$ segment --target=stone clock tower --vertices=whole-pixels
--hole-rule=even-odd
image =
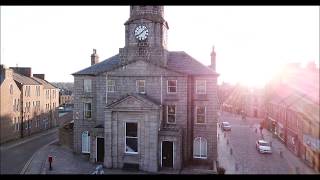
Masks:
[[[119,51],[121,63],[124,65],[131,61],[144,60],[154,64],[159,65],[165,67],[167,66],[167,31],[169,28],[167,23],[164,19],[164,6],[130,6],[130,17],[125,23],[125,47],[120,49]]]

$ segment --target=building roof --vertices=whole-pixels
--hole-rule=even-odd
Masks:
[[[182,73],[193,75],[218,75],[215,71],[208,67],[202,64],[189,55],[183,51],[170,51],[169,50],[168,55],[167,69]],[[110,71],[120,65],[119,60],[119,54],[116,55],[111,57],[101,62],[89,67],[75,73],[72,74],[74,75],[97,75],[104,72]]]
[[[293,111],[301,113],[304,117],[309,119],[313,120],[318,123],[320,122],[320,116],[319,118],[320,111],[320,107],[311,100],[305,97],[300,97],[302,98],[297,99],[293,104],[289,106],[289,109],[293,110]]]
[[[35,80],[30,77],[24,76],[17,73],[13,72],[13,79],[18,82],[24,85],[40,85],[40,83],[39,82]]]
[[[33,79],[41,84],[42,84],[45,89],[57,89],[57,87],[56,87],[47,81],[36,77],[32,77],[32,79]]]

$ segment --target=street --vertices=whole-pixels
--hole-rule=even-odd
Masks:
[[[1,145],[0,152],[1,163],[1,167],[0,170],[1,174],[19,174],[24,167],[25,165],[35,152],[45,145],[57,139],[58,139],[58,137],[57,128],[33,135],[24,139],[18,140],[16,142],[12,142],[5,144]]]
[[[247,118],[246,120],[242,120],[240,116],[232,114],[225,112],[220,116],[219,122],[228,121],[232,127],[232,131],[225,131],[226,137],[219,126],[218,132],[219,136],[218,143],[218,155],[219,164],[226,169],[226,174],[297,174],[295,164],[292,164],[292,161],[286,158],[291,158],[290,152],[286,151],[286,156],[280,157],[280,149],[282,152],[285,148],[277,139],[273,139],[272,136],[267,136],[264,134],[268,134],[267,130],[263,129],[264,138],[268,141],[272,141],[272,154],[261,154],[256,150],[255,143],[257,139],[263,139],[260,133],[259,126],[260,120],[256,118]],[[305,169],[309,170],[307,166],[305,168],[303,164],[297,163],[297,164],[303,168],[299,169]],[[310,173],[308,171],[300,173]]]

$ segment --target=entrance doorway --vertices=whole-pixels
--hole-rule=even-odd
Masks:
[[[104,138],[98,137],[97,138],[97,162],[103,162],[104,160]]]
[[[171,141],[162,141],[162,167],[174,168],[173,167],[173,142]]]

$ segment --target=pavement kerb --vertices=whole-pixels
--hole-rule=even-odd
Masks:
[[[29,169],[30,165],[35,157],[36,157],[37,154],[46,148],[50,145],[54,143],[58,142],[58,139],[56,139],[52,141],[45,145],[35,152],[32,156],[27,162],[24,167],[21,171],[20,174],[25,174],[28,169]],[[44,168],[43,169],[43,165],[41,165],[41,172],[42,172]],[[42,160],[45,161],[46,161],[46,159]]]

